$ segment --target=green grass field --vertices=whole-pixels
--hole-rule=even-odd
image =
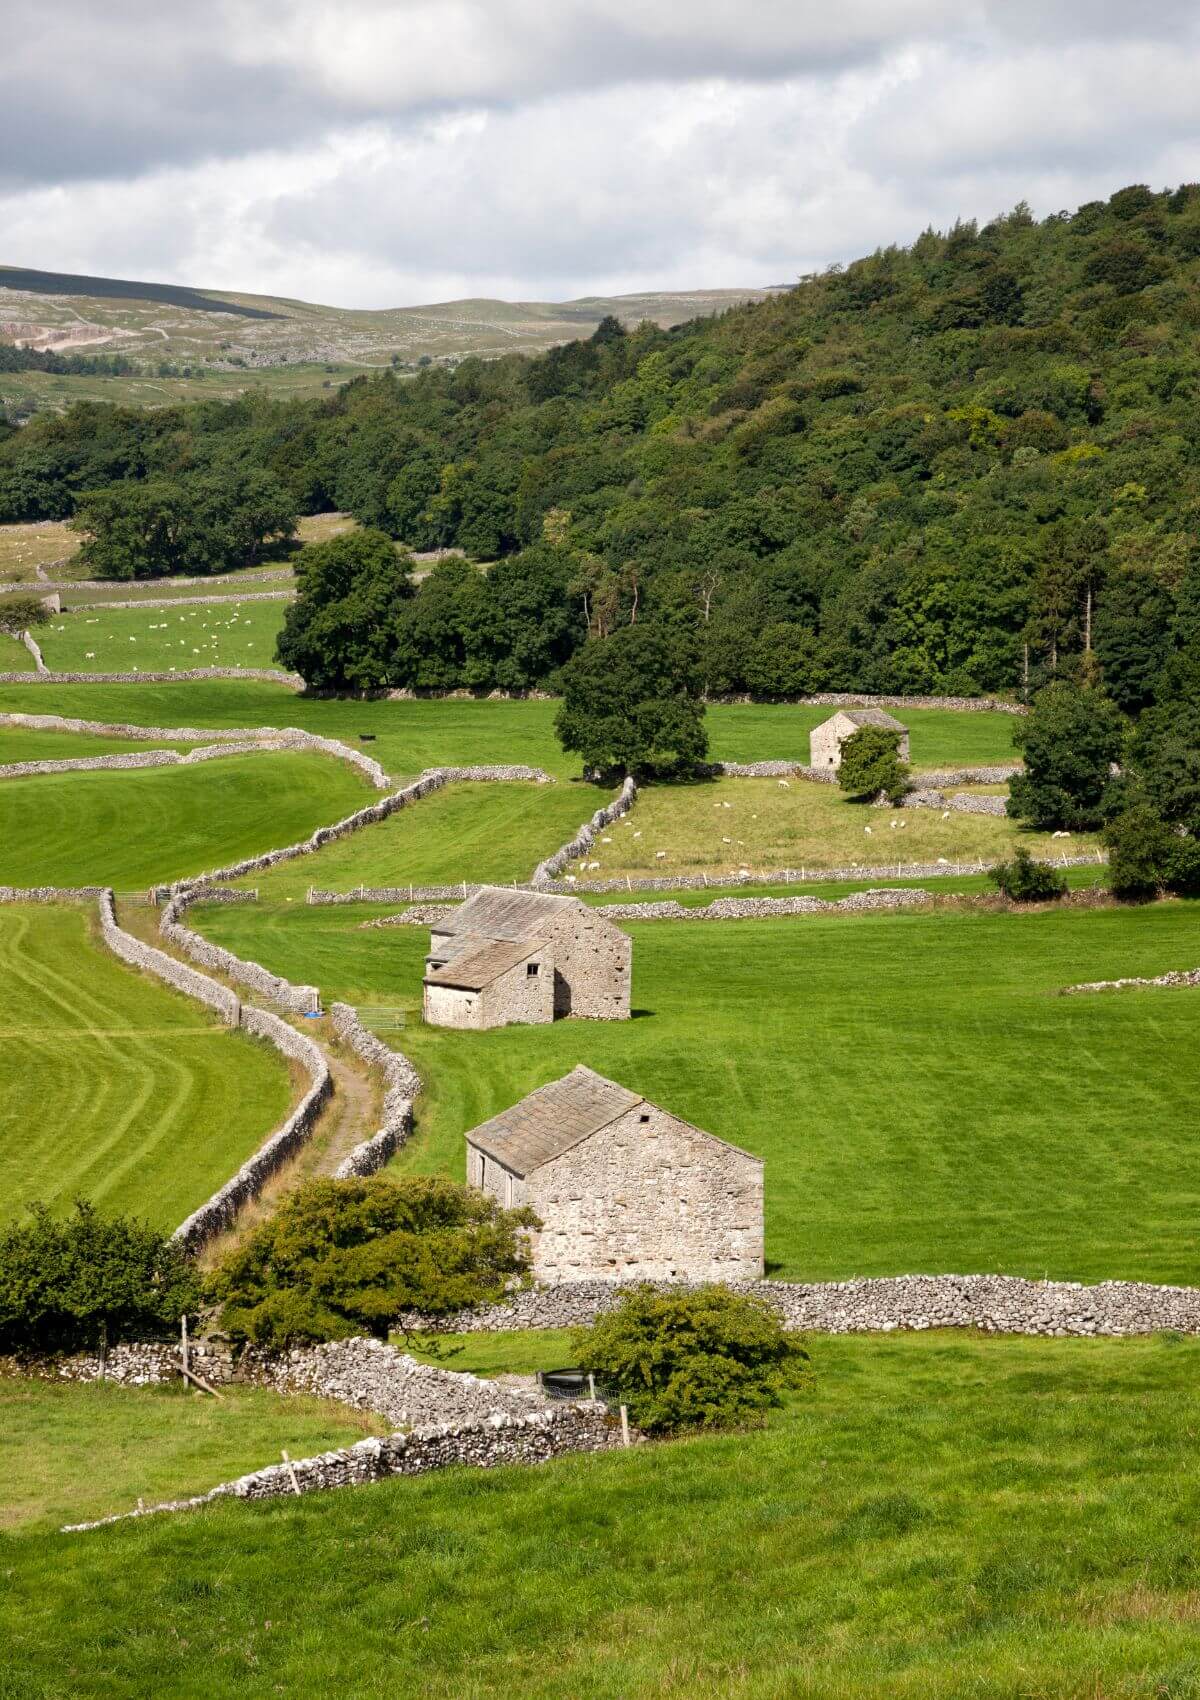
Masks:
[[[1050,1700],[1145,1700],[1196,1694],[1196,1526],[1200,1504],[1194,1437],[1200,1422],[1200,1349],[1194,1341],[1035,1341],[928,1335],[813,1340],[815,1384],[760,1433],[649,1447],[520,1470],[458,1471],[258,1505],[231,1505],[74,1536],[28,1532],[4,1540],[0,1615],[11,1694],[34,1700],[164,1693],[184,1697],[377,1695],[429,1700],[562,1700],[581,1693],[608,1700]]]
[[[1189,1283],[1200,1279],[1200,1140],[1192,1134],[1200,1058],[1191,1040],[1198,1004],[1187,990],[1067,998],[1054,995],[1065,984],[1200,964],[1200,907],[1172,902],[1145,909],[1053,911],[1027,916],[977,911],[796,919],[783,922],[633,923],[635,1020],[627,1023],[579,1022],[469,1034],[420,1025],[418,1000],[427,932],[421,928],[362,929],[367,912],[286,905],[192,910],[205,935],[333,996],[403,1016],[403,1029],[376,1018],[387,1038],[412,1057],[426,1082],[416,1138],[397,1159],[398,1167],[463,1175],[462,1133],[582,1061],[766,1159],[767,1258],[775,1273],[797,1279],[914,1271],[995,1271],[1088,1280],[1120,1276]]]
[[[5,1435],[6,1482],[0,1492],[0,1530],[26,1528],[51,1529],[132,1509],[140,1496],[148,1503],[203,1492],[217,1483],[278,1460],[283,1447],[294,1457],[353,1443],[368,1433],[386,1433],[388,1425],[370,1413],[360,1413],[334,1402],[245,1387],[226,1388],[220,1401],[173,1387],[129,1388],[107,1383],[72,1384],[0,1376],[0,1419]]]
[[[21,886],[109,883],[126,892],[196,873],[297,840],[368,803],[375,795],[352,768],[321,755],[273,753],[223,758],[191,767],[73,773],[0,781],[0,883]]]
[[[302,898],[310,885],[325,890],[348,891],[360,885],[444,884],[458,881],[507,883],[527,880],[536,864],[573,836],[580,823],[613,797],[613,792],[562,781],[552,785],[517,782],[473,782],[450,786],[368,828],[323,847],[319,852],[250,876],[238,883],[258,888],[264,899]]]
[[[632,811],[609,828],[574,870],[580,881],[620,877],[702,872],[715,879],[736,879],[740,867],[756,873],[777,868],[816,868],[851,864],[896,865],[898,879],[904,864],[990,859],[1009,855],[1019,842],[1036,855],[1095,849],[1095,838],[1076,834],[1068,845],[1047,835],[1028,832],[1004,818],[924,809],[878,809],[848,800],[836,786],[792,780],[785,791],[776,780],[729,779],[699,784],[645,787]],[[597,862],[600,870],[584,872]]]
[[[559,776],[577,776],[580,763],[562,753],[552,732],[557,705],[554,701],[343,701],[306,698],[266,681],[215,680],[159,685],[0,685],[0,710],[51,713],[153,726],[296,726],[353,742],[364,732],[377,740],[371,751],[392,774],[410,774],[438,764],[517,762],[538,765]],[[806,761],[810,728],[833,711],[784,705],[715,705],[707,713],[713,759],[740,761],[777,758]],[[922,766],[1011,761],[1012,715],[928,710],[909,712],[914,763]]]
[[[146,1216],[171,1229],[227,1179],[285,1115],[293,1093],[286,1068],[270,1049],[219,1025],[201,1006],[124,966],[100,944],[85,908],[0,905],[0,1215],[10,1217],[38,1198],[65,1210],[76,1195]]]
[[[152,749],[168,749],[181,753],[195,747],[194,742],[168,743],[152,732],[144,739],[124,739],[84,733],[45,730],[0,724],[0,764],[21,761],[44,760],[62,760],[113,754],[123,754]]]
[[[114,609],[95,608],[56,616],[36,634],[46,666],[51,670],[88,672],[177,671],[210,666],[276,668],[274,645],[288,605],[281,601],[245,603],[229,597],[219,605],[203,605],[178,608]]]

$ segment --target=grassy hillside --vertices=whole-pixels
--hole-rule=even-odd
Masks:
[[[47,669],[85,672],[160,671],[207,667],[278,668],[274,645],[288,605],[281,601],[243,603],[235,596],[222,599],[220,604],[170,608],[80,610],[55,617],[36,634]]]
[[[276,1691],[307,1700],[337,1692],[403,1694],[417,1700],[555,1700],[584,1691],[598,1700],[781,1700],[942,1700],[1187,1694],[1193,1682],[1196,1608],[1193,1532],[1200,1507],[1191,1436],[1200,1418],[1195,1342],[1031,1341],[935,1336],[814,1340],[815,1387],[760,1433],[638,1449],[522,1470],[457,1471],[365,1488],[136,1522],[85,1536],[17,1535],[4,1544],[7,1585],[0,1603],[12,1687],[29,1700],[165,1691],[211,1698]]]
[[[222,758],[193,767],[72,773],[0,781],[0,883],[18,886],[108,884],[127,892],[201,872],[294,841],[364,805],[375,795],[349,766],[321,756],[272,752],[250,756]]]
[[[11,1218],[33,1199],[65,1209],[78,1194],[112,1209],[132,1211],[169,1230],[229,1177],[285,1115],[292,1096],[286,1067],[273,1051],[221,1026],[204,1008],[120,964],[92,934],[90,915],[85,909],[0,905],[0,1215]]]
[[[418,1015],[426,931],[420,928],[361,929],[368,912],[282,904],[192,911],[204,934],[332,997],[373,1006],[384,1034],[414,1060],[425,1082],[416,1137],[397,1160],[401,1168],[463,1175],[462,1133],[582,1061],[766,1159],[766,1252],[772,1272],[798,1279],[918,1271],[991,1271],[1091,1280],[1122,1276],[1187,1283],[1196,1280],[1200,1145],[1189,1133],[1200,1070],[1190,1038],[1197,1014],[1191,992],[1167,991],[1060,999],[1064,984],[1196,966],[1200,959],[1200,908],[1174,903],[1145,909],[1015,915],[944,913],[780,921],[623,924],[635,942],[632,1022],[561,1022],[532,1034],[519,1026],[475,1035],[422,1026]]]

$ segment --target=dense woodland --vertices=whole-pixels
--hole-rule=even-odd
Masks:
[[[583,639],[637,621],[669,628],[695,651],[707,691],[781,698],[816,689],[961,692],[1017,690],[1083,668],[1128,711],[1151,701],[1162,665],[1200,621],[1200,351],[1200,185],[1157,194],[1139,185],[1037,223],[1023,206],[981,228],[969,222],[813,278],[770,300],[666,331],[605,321],[591,338],[543,354],[358,380],[326,400],[274,403],[261,398],[144,412],[85,404],[58,418],[42,416],[0,442],[0,520],[69,516],[85,493],[116,483],[128,501],[135,481],[156,486],[160,508],[171,486],[204,486],[260,471],[255,501],[265,514],[343,509],[415,549],[457,544],[478,560],[502,562],[486,579],[458,564],[376,596],[367,657],[353,657],[344,682],[520,688],[542,684]],[[127,535],[123,572],[153,571],[153,552]]]

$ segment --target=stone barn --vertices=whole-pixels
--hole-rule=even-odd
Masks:
[[[642,1096],[580,1065],[566,1076],[529,1094],[516,1105],[466,1134],[467,1180],[508,1207],[530,1205],[544,1226],[533,1237],[534,1274],[544,1281],[659,1279],[743,1280],[763,1276],[763,1161],[652,1104]]]
[[[909,731],[902,723],[886,712],[877,708],[853,708],[839,711],[816,727],[810,734],[810,766],[815,769],[831,770],[836,773],[840,765],[842,743],[864,726],[877,726],[899,734],[898,752],[901,759],[907,761],[909,757]]]
[[[424,1017],[431,1024],[481,1030],[513,1023],[544,1023],[566,1016],[596,1019],[627,1019],[630,1013],[632,944],[627,935],[577,898],[485,886],[432,929],[424,982]]]

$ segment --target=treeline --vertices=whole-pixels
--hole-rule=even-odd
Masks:
[[[786,696],[817,689],[953,692],[1032,690],[1054,676],[1099,675],[1119,706],[1132,711],[1153,699],[1156,677],[1192,628],[1200,602],[1196,531],[1200,502],[1200,187],[1157,193],[1138,185],[1038,223],[1023,206],[980,228],[969,222],[827,273],[773,299],[668,331],[604,322],[592,337],[543,354],[356,381],[327,399],[274,404],[260,397],[151,412],[82,406],[0,442],[0,518],[66,517],[86,490],[163,479],[189,481],[233,465],[261,470],[298,514],[338,508],[416,549],[457,545],[479,560],[505,562],[504,592],[528,575],[532,622],[545,617],[544,584],[562,586],[564,632],[512,667],[513,643],[487,629],[499,615],[475,576],[444,568],[403,604],[404,641],[389,639],[388,682],[490,685],[544,682],[560,647],[640,621],[688,638],[710,692]]]
[[[137,365],[126,357],[116,354],[98,354],[60,353],[53,350],[35,350],[0,340],[0,373],[12,373],[37,371],[58,375],[86,376],[93,375],[126,376],[138,371]]]

